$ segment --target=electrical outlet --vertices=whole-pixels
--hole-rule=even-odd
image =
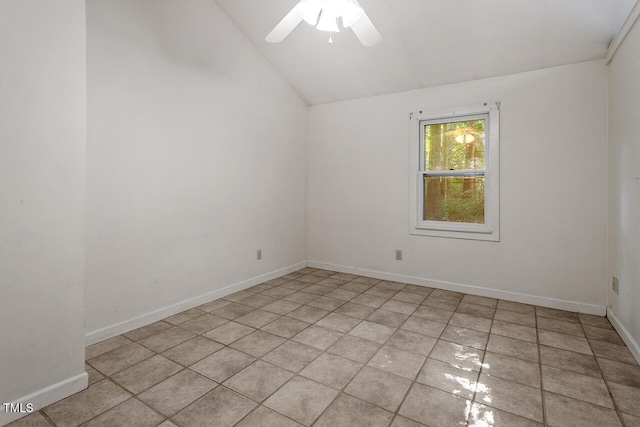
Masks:
[[[402,260],[403,258],[402,250],[396,250],[396,252],[395,259],[398,260]]]
[[[619,294],[619,282],[617,277],[613,276],[612,279],[612,287],[613,291],[617,294]]]
[[[262,258],[262,249],[257,249],[257,260],[261,260]]]

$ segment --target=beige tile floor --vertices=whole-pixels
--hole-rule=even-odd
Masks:
[[[88,347],[86,353],[90,388],[16,422],[12,426],[242,426],[432,426],[640,426],[640,367],[608,321],[604,318],[327,271],[307,268]]]

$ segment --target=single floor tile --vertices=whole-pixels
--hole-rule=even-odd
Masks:
[[[536,327],[536,317],[532,314],[519,313],[513,311],[498,309],[495,314],[494,319],[495,320],[527,326],[532,327]]]
[[[449,322],[451,326],[452,325],[471,329],[486,333],[490,332],[491,328],[492,321],[489,319],[472,316],[460,313],[455,313],[451,318]]]
[[[627,347],[622,345],[611,344],[606,342],[596,341],[591,341],[590,343],[592,350],[597,357],[616,361],[633,365],[637,365],[637,362]]]
[[[408,379],[413,380],[421,369],[426,359],[425,357],[389,346],[383,346],[378,352],[369,362],[368,365]]]
[[[533,343],[537,343],[537,332],[535,328],[515,324],[507,322],[503,322],[498,320],[494,320],[492,325],[491,332],[493,334],[526,341]]]
[[[461,301],[463,298],[465,294],[458,292],[446,290],[439,289],[435,289],[431,294],[431,296],[440,298],[449,299],[455,301]]]
[[[406,330],[423,335],[429,336],[434,338],[438,338],[442,333],[447,326],[446,324],[436,321],[429,320],[429,319],[412,316],[401,326],[401,329]]]
[[[241,352],[229,348],[225,348],[192,365],[191,369],[219,383],[224,381],[255,361],[255,358]]]
[[[260,328],[280,318],[280,315],[266,311],[258,309],[240,317],[234,320],[237,323],[245,325],[251,327],[256,328]]]
[[[462,302],[480,305],[492,308],[497,308],[497,299],[479,296],[471,295],[464,295]]]
[[[613,327],[607,318],[602,316],[598,316],[580,313],[578,315],[580,322],[584,325],[594,326],[602,328],[613,329]]]
[[[582,325],[570,322],[566,322],[543,317],[539,317],[537,323],[537,327],[540,329],[555,332],[581,337],[585,337]]]
[[[531,387],[483,374],[481,374],[478,383],[476,395],[474,399],[476,402],[487,405],[539,422],[543,422],[543,418],[542,397],[540,389]]]
[[[445,362],[462,369],[469,370],[480,371],[482,364],[482,360],[484,356],[484,351],[478,349],[457,344],[441,340],[439,340],[436,344],[433,350],[429,356],[431,358]]]
[[[314,323],[316,322],[330,313],[329,311],[315,307],[305,305],[291,312],[286,316],[309,323]]]
[[[611,329],[601,328],[592,326],[584,325],[583,327],[586,335],[589,340],[595,340],[610,343],[610,344],[625,345],[624,341],[620,337],[615,330]]]
[[[216,342],[200,336],[185,342],[162,353],[163,356],[186,367],[187,367],[193,364],[207,356],[223,348],[223,345]]]
[[[155,427],[165,419],[161,416],[135,398],[132,398],[100,415],[82,426],[85,427],[110,427],[117,426],[138,427]]]
[[[323,353],[300,372],[300,375],[325,385],[338,389],[343,389],[359,371],[362,366],[362,364],[328,353]]]
[[[187,321],[200,316],[204,314],[204,312],[195,308],[193,308],[168,317],[162,320],[174,325],[178,325],[183,323]]]
[[[471,304],[463,302],[458,305],[455,311],[461,313],[477,317],[480,317],[489,319],[493,319],[495,314],[496,309],[494,308],[484,306],[475,304]]]
[[[138,363],[153,356],[154,352],[144,347],[137,343],[129,343],[87,361],[90,365],[105,375],[109,376]]]
[[[277,301],[277,299],[261,294],[254,294],[241,299],[239,303],[250,306],[255,308],[259,308]]]
[[[503,310],[510,311],[523,314],[535,315],[535,307],[531,305],[520,303],[502,300],[498,301],[497,308]]]
[[[543,427],[543,424],[534,421],[526,418],[520,417],[510,413],[477,403],[473,403],[469,416],[468,427],[498,427],[502,426],[509,427]]]
[[[640,366],[621,363],[605,359],[598,358],[598,362],[606,380],[633,387],[640,388]]]
[[[314,325],[313,325],[292,337],[292,340],[324,351],[344,335],[342,333],[329,329]]]
[[[317,322],[316,321],[316,325],[343,333],[347,333],[361,321],[355,318],[343,315],[336,313],[331,313],[325,317]]]
[[[264,400],[292,377],[292,373],[283,369],[259,360],[254,363],[224,382],[225,386],[255,401],[260,402]]]
[[[345,335],[333,344],[327,351],[327,352],[338,355],[357,362],[365,363],[377,352],[381,345],[377,343],[350,335]]]
[[[472,399],[475,391],[479,373],[476,371],[463,370],[447,363],[428,358],[417,378],[417,382],[468,399]]]
[[[537,363],[539,358],[538,353],[538,347],[536,344],[516,339],[491,334],[488,341],[487,350],[488,351]]]
[[[535,306],[536,316],[541,317],[545,317],[557,320],[570,322],[575,323],[579,323],[577,313],[560,310],[543,307]]]
[[[605,408],[552,393],[545,392],[545,405],[547,422],[550,427],[556,427],[573,426],[580,427],[584,426],[613,427],[621,427],[622,425],[615,410]]]
[[[19,419],[7,425],[7,427],[54,427],[44,416],[40,411],[38,411]]]
[[[350,335],[359,337],[382,344],[391,337],[396,330],[395,328],[391,328],[383,325],[366,321],[364,321],[359,324],[353,329],[349,333]]]
[[[264,405],[304,425],[309,426],[314,422],[331,403],[337,395],[338,391],[331,388],[301,377],[295,377],[287,383],[265,401]]]
[[[486,347],[489,334],[471,329],[448,325],[440,336],[441,339],[459,344],[484,350]]]
[[[428,356],[435,345],[437,341],[437,339],[401,329],[395,332],[393,336],[387,341],[387,345],[389,345],[403,350],[419,354],[424,356]]]
[[[177,414],[173,419],[179,426],[200,427],[229,427],[234,425],[243,418],[255,408],[257,404],[249,399],[238,394],[222,386],[219,386]]]
[[[540,369],[539,364],[530,362],[520,359],[510,357],[495,353],[487,352],[483,362],[482,373],[514,382],[538,388],[541,388]]]
[[[387,301],[387,299],[371,295],[364,294],[360,294],[360,295],[354,298],[351,302],[367,306],[374,308],[378,308]]]
[[[223,344],[228,345],[253,332],[255,329],[248,326],[233,322],[229,322],[204,334],[204,336],[208,338]]]
[[[303,425],[289,419],[270,409],[263,406],[260,406],[238,424],[237,427],[299,427]]]
[[[326,410],[314,425],[316,427],[352,427],[356,426],[379,427],[387,427],[393,418],[393,414],[375,406],[345,394],[340,394]]]
[[[372,322],[395,328],[400,327],[409,317],[408,315],[402,314],[381,309],[378,309],[368,316],[365,320]]]
[[[446,324],[451,318],[454,313],[453,311],[444,310],[430,307],[422,305],[412,314],[412,317],[417,317],[437,322]]]
[[[132,393],[137,394],[162,381],[183,369],[180,365],[160,355],[156,355],[151,358],[139,363],[112,376],[112,379]]]
[[[298,372],[305,367],[319,355],[321,351],[311,347],[292,341],[287,341],[263,357],[262,359],[268,362],[292,372]]]
[[[147,337],[139,341],[138,342],[144,346],[156,352],[162,352],[195,337],[197,335],[190,331],[178,327],[174,327]]]
[[[140,328],[136,329],[123,335],[130,339],[136,341],[146,337],[157,333],[172,327],[172,325],[166,322],[159,321]]]
[[[201,334],[224,324],[228,322],[228,320],[214,315],[209,314],[205,314],[185,322],[179,325],[182,329],[188,330],[197,334]]]
[[[356,376],[345,389],[346,393],[373,404],[392,412],[396,411],[410,387],[411,381],[372,367],[365,366]]]
[[[132,341],[125,336],[119,335],[103,341],[97,343],[90,346],[86,347],[85,352],[85,359],[87,360],[91,359],[100,355],[111,351],[115,349],[131,343]]]
[[[440,390],[417,383],[411,389],[398,413],[403,416],[427,425],[442,427],[464,426],[468,417],[471,404],[468,400]]]
[[[211,312],[213,314],[217,316],[222,317],[229,320],[233,320],[244,315],[249,313],[256,308],[250,306],[236,303],[232,303],[221,308],[215,310]]]
[[[393,296],[393,299],[396,300],[408,303],[419,305],[427,298],[424,294],[412,293],[404,290]]]
[[[321,296],[306,304],[307,305],[325,310],[332,311],[336,309],[345,303],[345,301],[328,297],[328,296]]]
[[[615,401],[620,411],[640,417],[640,388],[631,387],[613,382],[609,382],[609,386],[613,395]]]
[[[298,333],[307,328],[310,324],[296,319],[285,317],[283,317],[263,327],[262,326],[262,330],[281,337],[286,338],[290,338],[294,336]]]
[[[606,407],[613,408],[613,403],[609,394],[607,387],[602,379],[575,373],[547,366],[542,366],[542,375],[544,390],[576,399]]]
[[[353,317],[360,319],[365,319],[369,315],[375,310],[373,307],[368,306],[351,302],[348,302],[343,305],[334,311],[337,313]]]
[[[139,395],[138,398],[159,412],[168,417],[173,415],[204,395],[216,387],[216,383],[190,370],[185,369],[177,374],[152,387]]]
[[[209,313],[225,306],[231,304],[231,302],[223,299],[219,299],[215,300],[197,307],[197,308],[201,310]]]
[[[59,427],[75,427],[112,408],[129,399],[131,395],[123,389],[108,379],[105,379],[78,393],[44,408],[43,412]]]
[[[395,299],[391,299],[384,304],[380,307],[381,309],[402,314],[406,315],[410,315],[418,308],[418,304],[416,304],[400,301]]]
[[[261,357],[281,344],[286,340],[284,338],[262,331],[258,330],[231,344],[230,347],[256,357]]]
[[[301,304],[280,299],[261,308],[262,310],[270,312],[281,315],[285,315],[298,308],[301,307]]]
[[[593,356],[578,353],[553,347],[549,347],[541,345],[540,348],[541,364],[554,367],[590,376],[601,378],[602,376],[596,360]]]

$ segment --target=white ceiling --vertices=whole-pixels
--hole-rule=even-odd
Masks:
[[[328,45],[328,33],[321,32],[303,22],[280,44],[265,43],[264,37],[299,0],[215,0],[219,6],[307,103],[313,105],[515,73],[591,60],[605,57],[608,46],[628,15],[636,0],[358,0],[383,36],[383,41],[374,47],[364,48],[349,29],[335,36],[333,45]]]

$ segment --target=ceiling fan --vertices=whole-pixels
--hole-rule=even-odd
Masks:
[[[315,26],[318,30],[330,32],[329,42],[332,43],[332,33],[340,33],[339,19],[343,28],[351,28],[356,36],[364,46],[373,46],[383,39],[359,3],[355,0],[301,0],[281,21],[267,36],[265,40],[270,43],[277,43],[283,41],[303,20],[309,24]]]

